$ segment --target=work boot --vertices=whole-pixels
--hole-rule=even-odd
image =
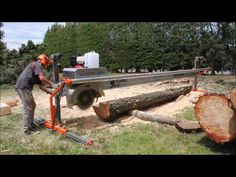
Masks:
[[[39,128],[39,124],[38,124],[34,122],[31,124],[31,129],[30,127],[31,131],[35,131]]]
[[[30,128],[30,131],[37,131],[38,127],[34,124],[32,124]]]
[[[29,129],[25,129],[24,132],[26,135],[31,135],[32,133],[32,131],[28,128]]]
[[[28,129],[27,129],[25,130],[24,131],[25,135],[35,135],[40,133],[40,131]]]

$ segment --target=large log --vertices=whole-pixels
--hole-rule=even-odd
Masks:
[[[159,91],[150,93],[143,94],[131,97],[128,97],[115,100],[105,101],[107,102],[102,102],[98,104],[93,106],[93,108],[95,112],[98,117],[105,121],[112,121],[116,118],[130,111],[131,110],[139,109],[143,109],[151,106],[158,105],[171,101],[172,101],[179,97],[180,95],[184,95],[190,92],[192,88],[191,86],[182,86],[184,87],[179,87],[168,89],[163,91]]]
[[[163,124],[167,124],[175,126],[179,131],[189,133],[197,132],[201,131],[201,128],[197,121],[192,121],[180,119],[174,118],[176,117],[171,117],[162,115],[154,114],[152,113],[135,110],[133,110],[132,112],[131,110],[131,115],[136,117],[142,120],[156,122]]]
[[[208,137],[219,143],[222,143],[232,141],[236,139],[236,112],[231,108],[232,104],[229,98],[222,94],[211,93],[200,97],[195,106],[195,114],[199,122],[199,123],[205,132],[207,133]]]

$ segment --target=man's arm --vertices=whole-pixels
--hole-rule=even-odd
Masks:
[[[52,88],[52,83],[48,80],[46,78],[43,74],[39,74],[39,78],[41,82],[47,85]]]
[[[46,88],[42,85],[38,85],[41,90],[48,94],[50,93],[51,95],[51,92]]]

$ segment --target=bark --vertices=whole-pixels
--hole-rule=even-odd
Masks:
[[[159,115],[147,112],[135,110],[133,110],[132,112],[131,110],[131,115],[138,118],[142,120],[161,123],[163,124],[174,125],[178,122],[178,119],[175,118],[162,115]]]

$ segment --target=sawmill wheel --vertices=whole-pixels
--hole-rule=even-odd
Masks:
[[[92,105],[94,101],[94,95],[92,90],[86,90],[82,91],[82,92],[78,94],[77,99],[77,106],[81,109],[86,109],[90,107]]]

